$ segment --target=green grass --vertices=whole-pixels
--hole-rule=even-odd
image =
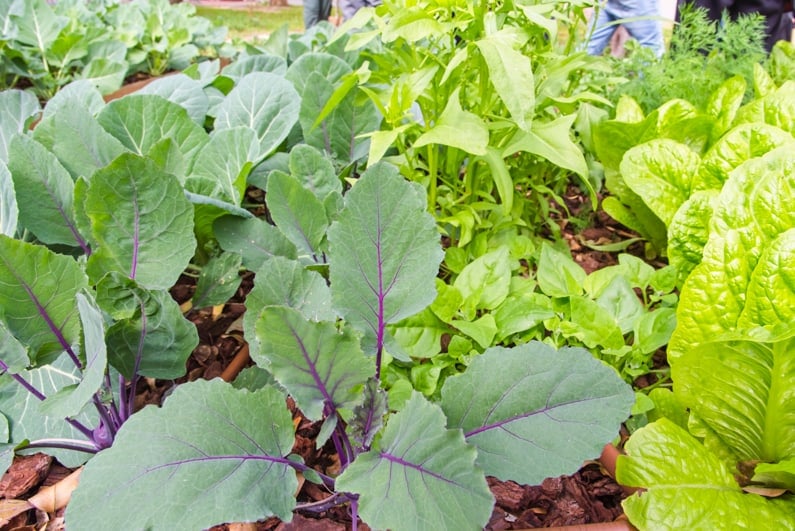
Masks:
[[[208,19],[216,26],[226,26],[229,31],[229,38],[250,41],[263,38],[287,23],[290,32],[303,32],[303,10],[302,6],[274,7],[269,6],[230,9],[226,8],[216,8],[197,6],[197,14]]]

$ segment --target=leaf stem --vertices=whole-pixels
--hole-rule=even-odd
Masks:
[[[30,442],[23,447],[26,448],[56,448],[77,451],[87,453],[96,454],[98,450],[94,443],[72,439],[54,438],[50,438],[48,439],[40,439]]]
[[[281,459],[276,461],[283,462],[296,470],[300,472],[309,471],[319,476],[327,488],[334,490],[335,486],[335,480],[329,476],[321,473],[314,469],[303,463],[294,461],[287,459]]]
[[[47,397],[26,380],[20,374],[13,374],[9,373],[9,367],[2,361],[0,361],[0,371],[7,373],[31,394],[41,401],[44,401]],[[80,422],[69,418],[63,419],[90,439],[93,440],[93,432]]]
[[[321,513],[326,511],[329,509],[347,502],[355,503],[355,499],[351,498],[351,495],[344,493],[334,493],[334,494],[320,501],[301,504],[296,505],[295,510],[306,511],[314,513]]]

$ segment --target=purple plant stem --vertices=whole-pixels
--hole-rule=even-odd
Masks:
[[[95,407],[101,419],[105,426],[109,431],[113,439],[115,436],[119,426],[117,426],[108,409],[100,400],[98,396],[95,394],[92,399]]]
[[[358,527],[358,498],[350,498],[350,509],[352,521],[351,526],[352,531],[357,531]]]
[[[334,445],[336,453],[338,454],[340,461],[340,465],[343,470],[347,465],[347,458],[344,452],[343,445],[336,430],[331,434],[331,439]]]
[[[119,411],[120,419],[122,423],[128,418],[127,402],[128,402],[127,386],[127,382],[125,378],[119,373],[119,398],[120,396]]]
[[[28,382],[19,374],[11,374],[12,377],[29,392],[35,397],[41,401],[45,400],[46,396]],[[90,439],[93,440],[93,432],[80,422],[66,417],[65,421],[67,422]],[[9,372],[9,367],[2,361],[0,361],[0,369],[4,372]]]
[[[316,502],[301,504],[299,504],[294,508],[299,511],[305,511],[315,513],[321,513],[336,506],[338,506],[349,501],[350,497],[344,493],[335,493],[327,498]]]
[[[321,479],[326,487],[333,491],[335,484],[335,480],[327,475],[323,474],[303,463],[292,461],[288,459],[274,459],[275,462],[279,462],[287,464],[295,469],[300,472],[309,471],[318,475]]]
[[[105,385],[111,397],[110,401],[107,407],[110,415],[114,423],[116,430],[121,427],[123,421],[119,411],[118,406],[113,398],[113,390],[109,372],[106,368],[105,375]]]

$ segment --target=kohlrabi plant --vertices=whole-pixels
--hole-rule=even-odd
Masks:
[[[49,99],[62,87],[76,79],[88,79],[105,94],[118,89],[128,75],[138,72],[159,75],[169,69],[182,69],[203,56],[217,57],[223,47],[226,28],[213,28],[209,20],[195,16],[195,7],[189,3],[172,4],[167,0],[138,0],[133,2],[65,0],[50,2],[43,0],[3,0],[0,4],[0,89],[29,86],[42,99]]]
[[[371,167],[345,191],[331,164],[309,147],[296,148],[290,155],[289,172],[271,172],[267,184],[267,205],[274,225],[258,218],[223,217],[215,222],[222,246],[240,250],[247,267],[256,268],[255,288],[248,300],[246,334],[255,344],[252,360],[276,382],[249,387],[216,380],[180,384],[161,407],[146,407],[124,423],[112,446],[89,461],[66,512],[67,526],[77,530],[101,527],[168,529],[196,529],[233,521],[253,521],[274,515],[288,522],[294,510],[325,510],[334,505],[349,504],[355,529],[359,518],[376,529],[480,529],[488,522],[494,501],[486,482],[486,475],[529,484],[577,469],[584,459],[595,456],[615,434],[633,402],[633,391],[610,369],[581,348],[554,349],[535,341],[512,349],[492,348],[477,357],[463,374],[447,379],[436,403],[415,392],[398,409],[390,406],[380,376],[393,358],[402,356],[387,327],[422,310],[435,299],[435,277],[443,254],[422,186],[406,182],[393,166],[383,163]],[[306,418],[321,423],[318,446],[329,442],[339,456],[340,472],[334,476],[308,467],[292,451],[295,427],[285,401],[289,394]],[[328,497],[322,504],[296,504],[298,474],[328,490]]]
[[[645,489],[624,501],[624,508],[632,523],[641,529],[725,528],[730,517],[732,528],[756,528],[760,519],[779,529],[795,529],[795,383],[795,268],[795,219],[791,206],[795,196],[795,158],[790,144],[744,162],[732,171],[714,203],[703,257],[684,282],[677,312],[677,324],[667,350],[673,378],[673,392],[651,395],[664,417],[634,433],[627,446],[628,457],[618,458],[617,479],[624,484]]]

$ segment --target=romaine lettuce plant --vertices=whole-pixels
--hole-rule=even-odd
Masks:
[[[667,251],[672,263],[680,269],[680,283],[698,262],[706,235],[703,221],[709,217],[711,201],[726,181],[730,172],[744,161],[759,156],[776,147],[792,142],[793,125],[789,116],[792,106],[792,81],[777,88],[762,68],[756,70],[756,99],[741,107],[746,83],[739,77],[728,79],[711,96],[704,112],[683,100],[671,100],[645,117],[635,102],[625,98],[619,104],[616,118],[598,124],[595,131],[595,147],[605,167],[606,185],[611,195],[605,198],[602,206],[612,217],[635,230],[647,240],[650,255]]]
[[[627,448],[629,456],[618,460],[617,477],[622,483],[648,489],[624,502],[631,521],[641,528],[722,527],[730,514],[733,526],[753,528],[761,517],[783,529],[795,528],[795,484],[792,466],[795,456],[795,406],[791,390],[795,384],[795,313],[795,285],[792,266],[795,262],[795,220],[791,207],[795,185],[795,158],[789,145],[744,162],[732,172],[715,201],[703,258],[684,282],[677,314],[677,325],[667,349],[674,384],[672,397],[689,416],[678,416],[678,426],[664,418],[634,433]],[[779,489],[780,498],[766,498],[756,493],[769,493],[771,488]]]
[[[394,167],[383,163],[369,168],[342,198],[340,182],[335,173],[306,171],[314,156],[305,150],[291,155],[291,173],[271,173],[268,179],[268,199],[275,226],[258,219],[222,218],[215,223],[224,226],[222,243],[231,248],[259,232],[256,246],[264,250],[248,310],[253,316],[257,347],[251,357],[278,382],[251,390],[218,381],[181,384],[161,408],[147,407],[125,423],[111,448],[90,460],[67,510],[68,525],[76,530],[105,526],[166,528],[179,527],[202,528],[228,521],[250,521],[273,515],[289,521],[293,510],[324,510],[336,504],[350,503],[354,523],[359,517],[373,527],[397,529],[483,528],[494,504],[485,479],[487,474],[528,484],[576,469],[613,437],[633,402],[632,390],[584,349],[555,349],[536,342],[511,349],[492,348],[474,361],[464,374],[448,379],[436,404],[415,392],[397,412],[391,412],[379,377],[393,354],[387,326],[424,309],[434,299],[434,282],[442,254],[433,218],[428,213],[424,189],[405,181]],[[291,453],[294,427],[284,402],[288,393],[307,418],[322,423],[318,445],[329,441],[339,456],[341,472],[336,478],[308,467]],[[321,505],[295,505],[296,473],[325,486],[330,496]]]

